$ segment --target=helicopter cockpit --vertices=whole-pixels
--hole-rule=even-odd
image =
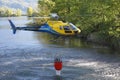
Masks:
[[[74,25],[72,23],[68,23],[70,24],[68,25],[63,26],[63,28],[66,34],[67,33],[75,33],[76,34],[80,32],[78,28]],[[62,29],[61,25],[60,28],[61,29]]]

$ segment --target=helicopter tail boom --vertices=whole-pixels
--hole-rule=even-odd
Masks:
[[[13,34],[17,33],[16,32],[16,27],[10,19],[8,20],[10,24],[13,31]]]

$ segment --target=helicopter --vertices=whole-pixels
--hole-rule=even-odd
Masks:
[[[45,23],[39,26],[34,27],[36,26],[31,27],[25,26],[27,27],[16,27],[13,22],[9,19],[10,20],[8,20],[10,24],[13,31],[13,34],[15,34],[17,30],[21,30],[32,31],[42,32],[46,32],[51,34],[61,36],[59,35],[66,36],[77,35],[78,34],[82,31],[73,24],[71,23],[66,23],[62,21],[57,21],[59,20],[55,21],[49,20]],[[57,18],[59,17],[54,16]]]

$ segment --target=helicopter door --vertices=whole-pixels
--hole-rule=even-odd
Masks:
[[[72,33],[72,31],[71,31],[69,26],[64,26],[65,33]]]

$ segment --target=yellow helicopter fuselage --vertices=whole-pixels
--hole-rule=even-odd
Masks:
[[[61,35],[75,35],[80,33],[81,31],[81,30],[72,24],[71,26],[71,22],[69,25],[69,23],[65,23],[61,21],[48,21],[47,23],[51,28],[51,29],[55,31]]]

